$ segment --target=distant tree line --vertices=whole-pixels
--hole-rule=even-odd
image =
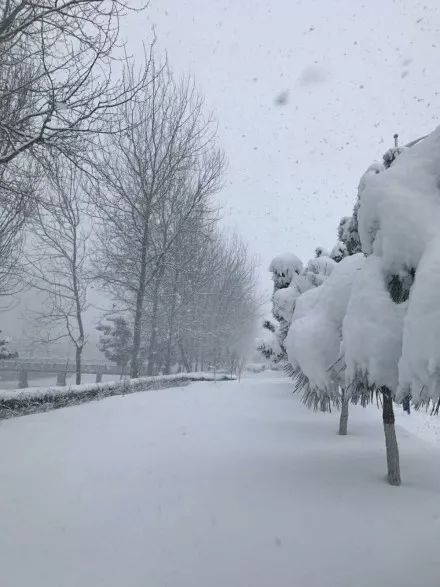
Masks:
[[[49,344],[68,338],[75,353],[77,383],[81,383],[81,362],[90,334],[85,316],[90,304],[90,287],[103,289],[112,308],[103,314],[99,327],[101,352],[132,377],[175,370],[222,369],[236,370],[252,339],[257,307],[253,261],[238,237],[223,235],[219,228],[219,212],[215,197],[225,177],[226,157],[217,145],[216,124],[190,77],[176,79],[166,62],[157,57],[154,41],[145,51],[142,62],[136,62],[123,53],[119,30],[126,12],[143,8],[134,2],[69,0],[49,4],[9,0],[0,10],[0,295],[9,297],[24,288],[36,289],[44,301],[36,319],[38,332]]]

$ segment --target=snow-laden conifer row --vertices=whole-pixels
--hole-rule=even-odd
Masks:
[[[410,399],[415,407],[427,405],[437,412],[440,404],[440,301],[438,295],[440,283],[440,180],[440,129],[404,148],[395,147],[386,152],[382,162],[371,165],[360,180],[357,199],[352,216],[341,219],[338,232],[339,240],[330,253],[318,247],[315,257],[305,267],[292,253],[276,257],[270,267],[274,282],[273,311],[278,326],[270,325],[271,334],[260,345],[260,349],[275,362],[282,362],[295,381],[295,389],[301,392],[304,402],[311,407],[329,411],[333,405],[341,407],[340,434],[347,434],[348,402],[361,402],[364,406],[374,395],[382,402],[389,482],[394,485],[400,484],[399,457],[394,425],[393,401],[408,404]]]

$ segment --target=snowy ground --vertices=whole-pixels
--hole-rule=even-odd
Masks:
[[[414,587],[437,587],[440,583],[440,499],[439,436],[426,431],[426,416],[398,416],[406,428],[398,428],[404,485],[395,489],[385,483],[384,443],[379,412],[375,409],[352,408],[349,424],[351,435],[345,438],[336,436],[337,415],[311,414],[291,395],[289,382],[272,374],[262,374],[238,382],[200,383],[185,387],[112,398],[52,412],[0,422],[0,585],[6,587]]]

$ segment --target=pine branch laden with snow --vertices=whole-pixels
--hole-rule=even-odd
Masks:
[[[281,322],[283,321],[289,324],[292,318],[296,301],[301,294],[311,288],[311,285],[307,278],[302,275],[298,275],[293,279],[288,287],[282,288],[275,291],[273,295],[273,311],[274,317]]]
[[[284,352],[280,344],[279,339],[278,333],[276,330],[272,331],[271,329],[263,328],[262,332],[256,340],[256,348],[266,359],[270,360],[274,363],[278,363],[282,359]]]
[[[298,365],[292,365],[291,363],[287,362],[284,367],[284,372],[294,381],[294,393],[301,393],[301,400],[305,406],[315,411],[330,412],[332,407],[340,408],[340,394],[335,391],[337,390],[322,390],[311,384],[310,380],[301,369]]]
[[[275,290],[289,286],[295,275],[299,275],[302,271],[303,267],[301,260],[297,256],[292,253],[286,253],[277,256],[270,262],[269,271],[271,272]]]
[[[342,352],[346,366],[345,373],[345,384],[348,390],[357,390],[357,396],[362,383],[368,389],[385,386],[395,392],[398,384],[398,363],[401,352],[403,321],[407,303],[395,304],[391,298],[387,289],[386,280],[381,260],[373,255],[366,259],[354,282],[342,326]]]

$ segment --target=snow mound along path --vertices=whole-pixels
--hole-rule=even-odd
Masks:
[[[236,378],[222,374],[215,375],[211,373],[196,372],[192,373],[182,373],[159,376],[146,377],[94,384],[73,385],[64,387],[40,387],[12,390],[0,390],[0,420],[2,419],[55,409],[90,401],[102,399],[116,395],[123,395],[138,392],[185,385],[197,381],[219,381],[232,380]]]

